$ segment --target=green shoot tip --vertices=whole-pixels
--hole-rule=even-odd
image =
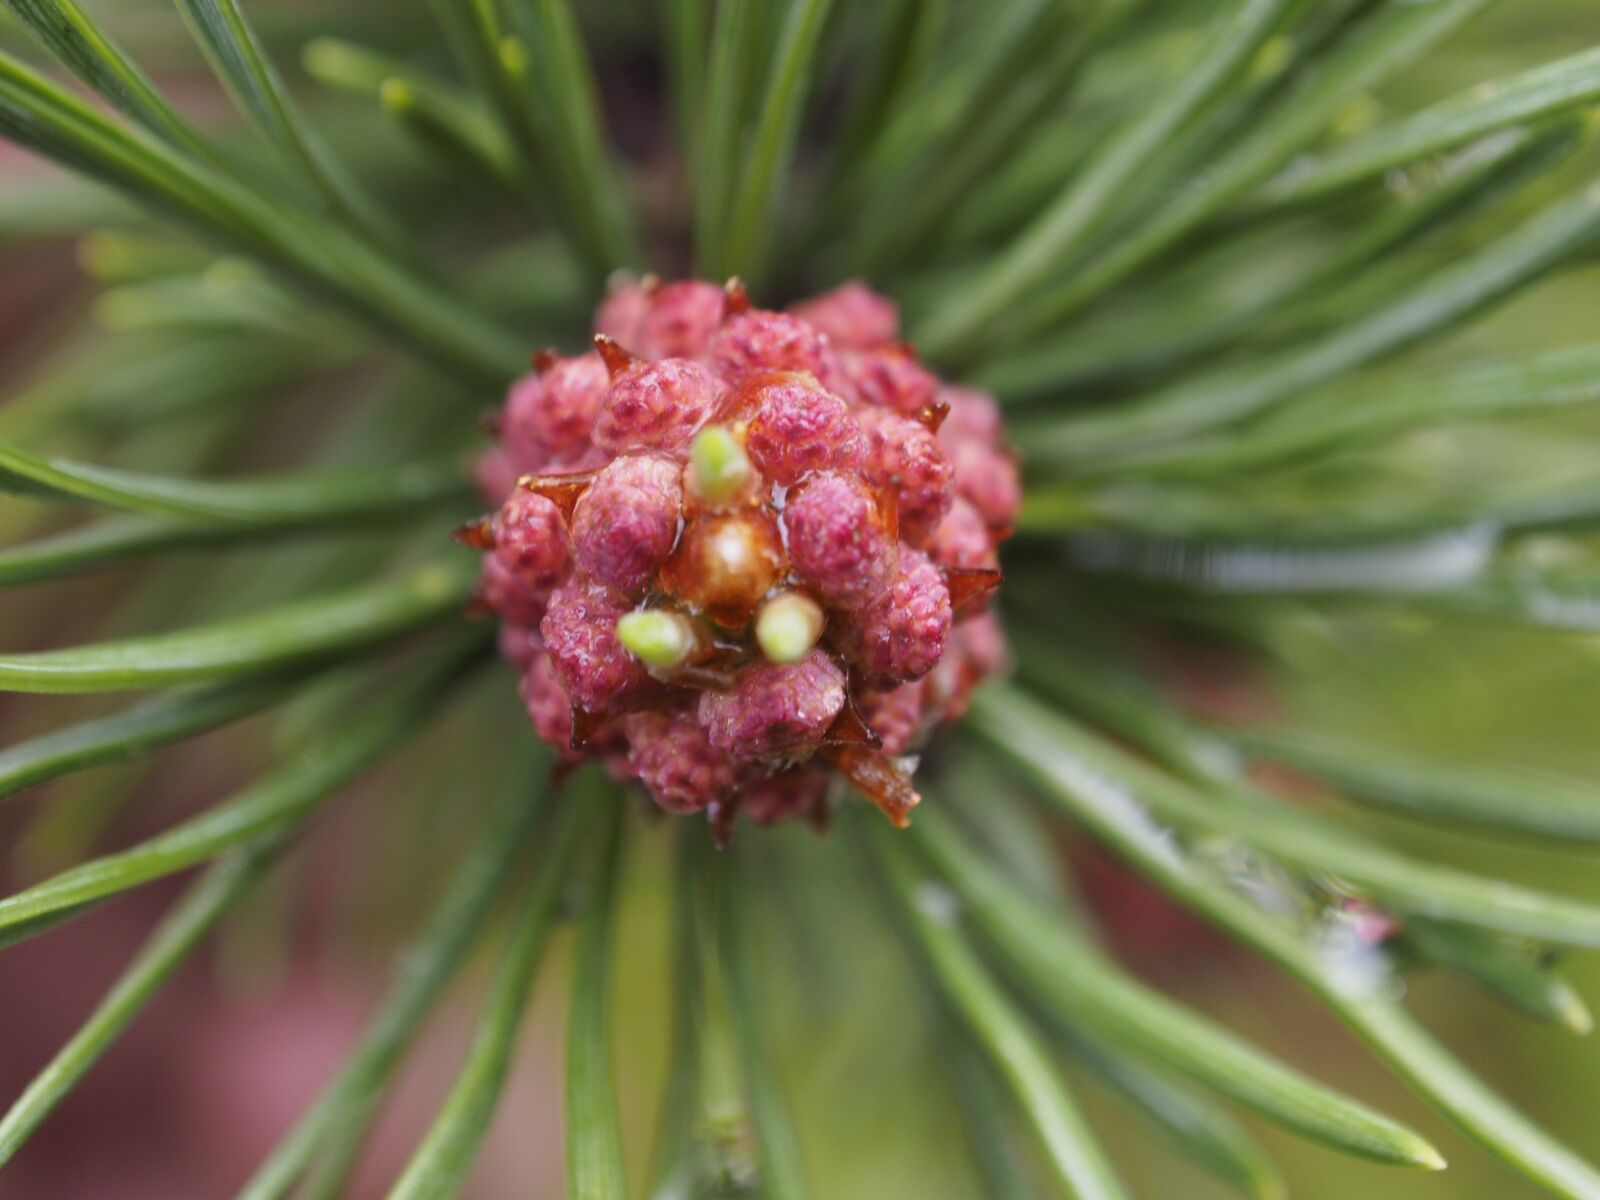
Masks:
[[[824,623],[824,616],[819,604],[801,592],[786,592],[767,602],[760,611],[756,623],[756,638],[766,658],[773,663],[784,664],[797,662],[805,657],[820,638]]]
[[[736,437],[724,426],[712,425],[697,434],[690,446],[690,468],[687,481],[691,493],[702,501],[713,504],[725,502],[738,494],[750,477],[752,470],[750,461]]]
[[[625,649],[654,670],[670,670],[683,665],[694,649],[696,640],[693,628],[688,619],[679,614],[657,609],[628,613],[617,621],[617,635]]]

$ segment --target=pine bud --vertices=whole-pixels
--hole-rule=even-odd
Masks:
[[[498,512],[457,531],[458,540],[485,553],[480,601],[502,617],[502,652],[519,670],[530,721],[568,764],[599,757],[613,773],[636,779],[667,811],[704,813],[722,843],[739,815],[760,823],[802,818],[824,823],[833,779],[845,778],[899,825],[918,801],[907,755],[941,722],[961,713],[973,688],[1006,666],[1003,632],[984,602],[999,580],[997,548],[1014,519],[1021,487],[995,404],[983,394],[941,384],[901,342],[894,304],[854,282],[785,313],[756,309],[740,284],[644,279],[616,286],[597,313],[595,350],[568,359],[543,351],[484,429],[498,440],[478,469]]]

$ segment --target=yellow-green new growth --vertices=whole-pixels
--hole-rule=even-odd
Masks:
[[[623,646],[653,670],[670,670],[682,665],[693,651],[696,640],[692,624],[682,615],[661,610],[648,610],[626,614],[617,621],[617,635]]]
[[[816,602],[801,592],[791,591],[775,597],[763,605],[756,622],[756,638],[766,658],[773,663],[784,664],[797,662],[804,658],[820,638],[824,624],[824,613]]]
[[[695,496],[708,503],[717,504],[731,499],[745,486],[751,475],[751,463],[743,447],[725,426],[710,426],[698,433],[691,444],[688,486]]]

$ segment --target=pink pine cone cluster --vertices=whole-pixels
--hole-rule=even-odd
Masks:
[[[906,759],[937,725],[960,714],[974,686],[1006,668],[1005,638],[986,600],[999,580],[997,552],[1021,503],[1017,470],[991,397],[939,381],[898,338],[898,315],[891,301],[854,282],[783,312],[754,309],[736,284],[643,281],[615,288],[596,315],[596,351],[570,358],[538,355],[535,371],[512,386],[496,423],[497,443],[479,462],[480,486],[499,510],[462,533],[485,552],[480,598],[501,617],[501,651],[522,675],[521,692],[536,730],[570,763],[598,757],[619,777],[638,781],[665,810],[706,813],[724,838],[737,814],[762,823],[826,816],[834,778],[847,777],[898,822],[917,800]]]

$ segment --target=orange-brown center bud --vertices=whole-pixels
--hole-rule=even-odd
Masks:
[[[748,510],[730,514],[708,514],[693,518],[685,528],[675,552],[659,575],[663,590],[729,628],[746,627],[759,603],[782,577],[787,567],[780,533],[774,519],[764,511]]]

